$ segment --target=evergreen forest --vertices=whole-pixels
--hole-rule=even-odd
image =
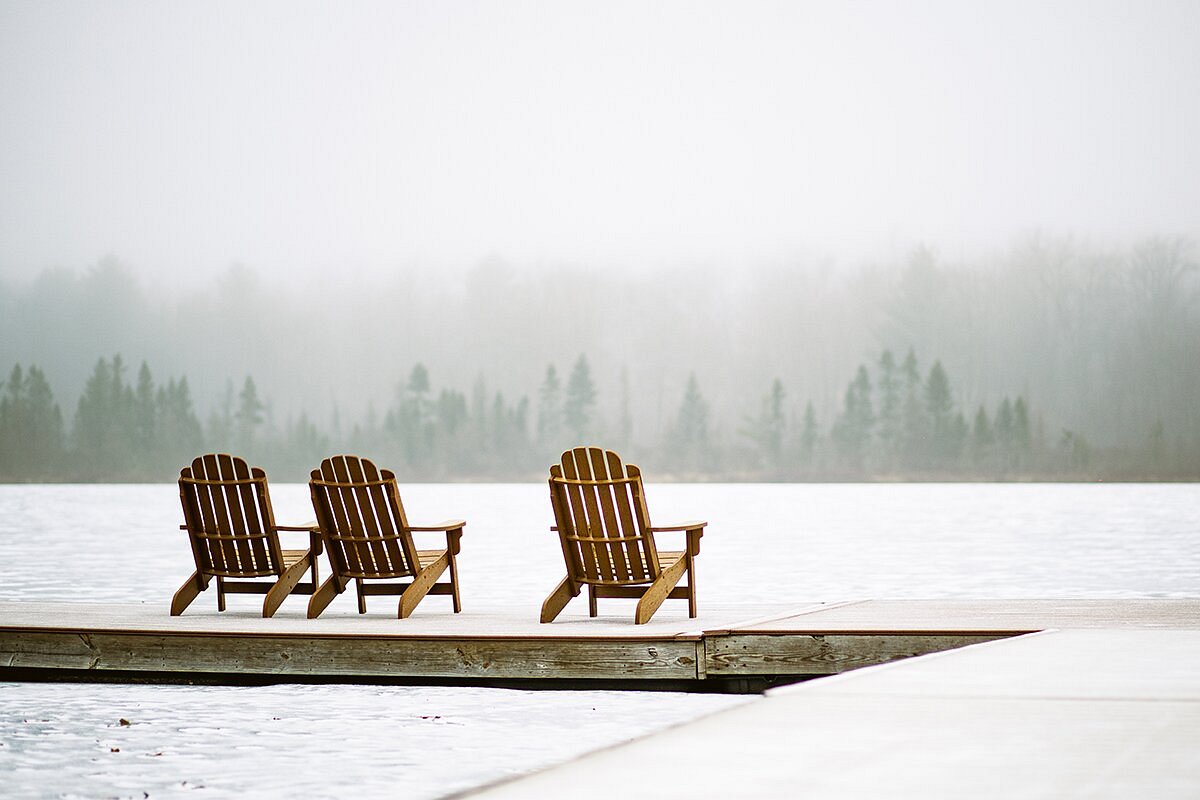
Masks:
[[[197,454],[214,451],[239,453],[280,479],[301,480],[326,454],[365,454],[410,481],[536,479],[564,448],[583,443],[607,445],[662,480],[1200,480],[1200,270],[1192,241],[1160,237],[1104,246],[1036,233],[998,252],[952,257],[926,246],[875,261],[845,266],[817,257],[732,270],[699,263],[639,271],[567,264],[520,267],[492,257],[458,270],[410,268],[372,277],[348,270],[288,281],[268,280],[244,265],[163,285],[110,256],[82,270],[48,269],[25,280],[0,280],[0,481],[169,481]]]
[[[197,412],[186,374],[157,380],[145,362],[132,371],[120,355],[98,359],[73,412],[65,415],[40,367],[15,365],[0,386],[0,480],[10,482],[157,482],[171,479],[195,456],[208,451],[232,452],[266,468],[279,480],[302,480],[325,456],[340,452],[368,455],[407,481],[522,480],[538,478],[563,450],[580,443],[601,443],[653,468],[658,479],[761,481],[798,480],[1084,480],[1111,478],[1193,478],[1184,455],[1172,461],[1159,430],[1142,451],[1096,451],[1081,434],[1070,431],[1048,436],[1040,417],[1021,395],[1005,396],[993,407],[961,408],[947,372],[938,360],[925,371],[911,349],[900,359],[886,349],[872,363],[859,365],[835,417],[822,419],[808,400],[799,415],[788,413],[787,388],[776,378],[739,419],[734,437],[720,434],[710,417],[710,406],[694,373],[688,377],[665,436],[653,443],[634,439],[627,384],[619,386],[621,413],[612,425],[596,415],[597,388],[586,356],[581,354],[564,376],[552,363],[537,389],[512,399],[477,382],[469,391],[435,386],[425,365],[418,363],[398,384],[394,400],[359,422],[318,425],[305,411],[281,421],[272,414],[253,377],[246,375],[235,392],[229,383],[223,401],[203,418]]]

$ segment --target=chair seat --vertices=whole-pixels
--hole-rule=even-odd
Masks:
[[[631,585],[635,586],[648,585],[653,582],[653,578],[647,576],[640,579],[631,577],[623,580],[603,579],[592,580],[581,577],[580,582],[586,584],[590,583],[601,585]],[[686,551],[661,551],[657,551],[660,571],[668,569],[679,561],[686,555]],[[634,569],[626,558],[624,565],[628,575],[633,575]]]
[[[307,549],[298,549],[296,550],[282,550],[283,562],[285,570],[305,557],[310,551]]]
[[[423,569],[430,565],[441,557],[447,552],[445,548],[434,550],[418,550],[417,553],[420,566]]]

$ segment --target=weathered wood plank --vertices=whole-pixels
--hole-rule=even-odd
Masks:
[[[577,617],[553,626],[540,625],[534,615],[513,610],[452,616],[439,604],[405,621],[343,613],[318,621],[285,612],[269,620],[247,611],[168,616],[165,609],[129,605],[0,603],[0,667],[277,675],[439,678],[453,680],[529,679],[698,681],[703,679],[768,681],[773,677],[833,675],[857,668],[1004,638],[1033,614],[1046,621],[1090,625],[1105,617],[1124,630],[1142,620],[1148,630],[1194,626],[1195,602],[1163,600],[1146,604],[1128,601],[939,601],[963,629],[919,630],[914,626],[933,623],[936,600],[909,605],[879,600],[878,616],[868,616],[874,601],[838,606],[809,605],[771,615],[768,607],[726,608],[697,621],[665,618],[646,627],[620,622]],[[880,630],[855,630],[850,614],[858,615]]]
[[[909,634],[899,633],[883,635],[837,634],[804,634],[782,635],[738,634],[705,637],[705,673],[711,676],[758,675],[830,675],[861,667],[885,663],[918,655],[952,649],[1004,637],[996,634],[959,635],[953,634]]]
[[[597,640],[387,639],[368,639],[276,636],[269,637],[109,632],[85,633],[0,630],[0,667],[18,668],[316,676],[375,676],[391,678],[665,680],[695,680],[698,675],[697,641],[626,642]]]

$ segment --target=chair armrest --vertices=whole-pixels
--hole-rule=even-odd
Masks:
[[[463,530],[466,524],[465,520],[454,519],[444,521],[436,525],[418,526],[410,526],[406,529],[410,532],[446,532],[447,548],[453,556],[459,554],[461,550],[460,542]]]
[[[298,526],[292,525],[281,525],[277,524],[273,527],[276,532],[308,532],[310,540],[310,550],[313,556],[321,555],[324,549],[319,524],[315,521],[310,521]]]
[[[652,526],[647,529],[653,532],[685,531],[702,529],[708,525],[707,521],[694,520],[674,525],[664,526]]]
[[[700,540],[708,521],[693,520],[675,525],[663,526],[652,526],[648,528],[648,532],[687,532],[687,550],[693,558],[700,553]]]
[[[435,525],[415,526],[408,526],[407,530],[411,532],[446,531],[450,531],[463,528],[466,524],[465,520],[452,519],[447,520]]]

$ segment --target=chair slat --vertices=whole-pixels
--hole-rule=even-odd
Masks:
[[[365,471],[375,476],[375,480],[383,479],[384,483],[373,487],[373,500],[382,525],[386,523],[386,531],[397,534],[397,538],[389,538],[386,544],[387,555],[390,560],[392,573],[396,575],[415,574],[420,571],[417,553],[408,526],[409,525],[399,493],[394,472],[387,470],[379,470],[373,462],[364,459]]]
[[[563,456],[561,463],[564,478],[579,482],[560,485],[570,517],[570,522],[577,536],[591,538],[590,526],[585,499],[586,486],[579,473],[573,451],[567,451]],[[607,575],[607,571],[600,564],[600,549],[595,542],[589,543],[579,542],[575,549],[584,571],[584,577],[593,580],[599,580]]]
[[[249,497],[254,504],[254,513],[247,514],[247,528],[252,537],[250,544],[252,557],[257,568],[262,569],[267,568],[282,571],[285,567],[282,561],[282,553],[279,547],[277,538],[267,534],[274,529],[275,520],[270,502],[265,472],[257,468],[248,469],[248,475],[254,482],[251,486],[241,486],[243,498]],[[246,468],[244,464],[239,473]]]
[[[350,517],[357,511],[347,507],[346,496],[337,486],[319,486],[328,503],[328,510],[331,516],[330,522],[335,530],[344,534],[354,532]],[[360,574],[364,568],[356,542],[340,542],[336,548],[332,548],[341,562],[338,571],[353,574]],[[343,468],[343,476],[339,477],[335,459],[326,459],[322,464],[321,471],[323,480],[331,482],[345,481]]]
[[[189,499],[193,502],[198,513],[198,530],[215,532],[217,529],[216,514],[211,495],[211,488],[207,485],[192,485],[186,487]],[[199,539],[199,545],[209,568],[223,570],[225,566],[222,552],[215,550],[210,542]],[[193,463],[191,471],[196,478],[203,480],[207,478],[206,465],[202,459],[196,459]]]
[[[257,514],[252,487],[246,484],[221,486],[229,516],[231,530],[236,538],[232,543],[233,549],[238,558],[238,571],[250,571],[256,569],[249,539],[250,532],[248,518]],[[248,467],[242,459],[234,460],[232,456],[223,453],[218,459],[223,477],[242,479],[250,477]],[[246,489],[246,497],[242,496],[242,489]],[[243,500],[249,500],[244,505]]]
[[[181,503],[185,519],[185,527],[189,532],[189,538],[195,562],[199,573],[210,573],[213,567],[207,544],[194,535],[196,531],[203,530],[204,523],[201,514],[199,498],[196,485],[189,482],[195,478],[194,471],[190,465],[182,469],[180,474],[179,487]]]
[[[604,522],[601,513],[598,492],[599,488],[593,484],[581,486],[583,515],[586,520],[586,528],[578,535],[590,537],[595,540],[593,548],[598,576],[610,580],[615,578],[614,566],[609,544],[605,542]],[[571,452],[577,478],[590,481],[595,477],[592,473],[591,462],[586,448],[577,448]]]
[[[222,485],[206,486],[208,499],[212,509],[213,527],[209,530],[223,534],[233,533],[230,523]],[[226,572],[236,571],[238,568],[236,546],[231,539],[223,539],[209,542],[210,551],[213,557],[214,566]],[[206,477],[220,480],[223,476],[221,472],[219,457],[216,453],[202,457]]]
[[[614,504],[619,520],[624,536],[638,535],[640,532],[635,522],[633,510],[631,506],[631,495],[634,484],[625,484],[618,487],[614,486]],[[641,541],[628,546],[631,578],[641,580],[651,577]],[[625,478],[629,477],[624,464],[615,452],[606,451],[610,478]]]
[[[595,489],[600,511],[600,519],[603,524],[603,536],[609,540],[606,546],[614,571],[614,578],[622,582],[631,578],[629,564],[631,558],[630,543],[623,540],[624,535],[617,517],[613,492],[616,487],[608,483],[596,485]],[[610,475],[609,464],[602,451],[597,448],[590,448],[586,454],[589,458],[593,479],[604,480],[621,476]],[[637,547],[634,543],[632,552],[637,553]]]
[[[376,501],[382,499],[381,486],[358,485],[352,488],[340,489],[343,493],[354,497],[361,526],[354,530],[356,535],[361,535],[360,551],[369,556],[372,569],[363,571],[378,574],[391,572],[391,560],[384,541],[380,538],[384,531],[390,528],[390,520],[386,512],[380,521],[377,517]],[[339,461],[344,465],[347,476],[351,482],[363,484],[365,480],[373,480],[376,476],[365,476],[362,460],[342,457]]]
[[[644,486],[642,482],[640,469],[634,465],[628,465],[627,471],[630,476],[639,479],[634,483],[630,485],[631,493],[631,499],[635,512],[638,529],[644,536],[643,547],[649,575],[656,578],[662,573],[662,566],[657,554],[656,544],[653,534],[649,529],[651,527],[648,508],[645,498]]]

